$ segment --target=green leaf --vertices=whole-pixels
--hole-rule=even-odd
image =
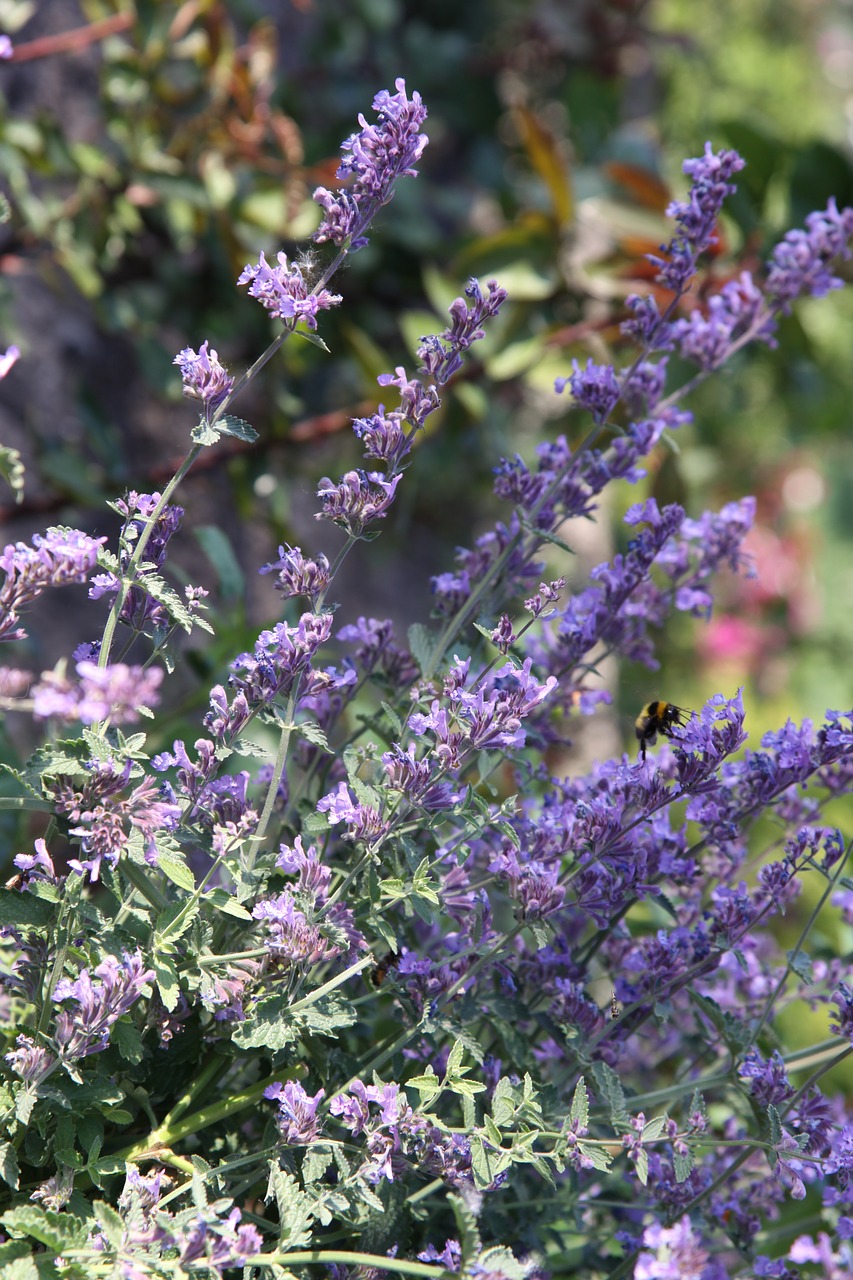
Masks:
[[[472,1171],[474,1175],[475,1186],[484,1189],[493,1183],[496,1177],[510,1165],[510,1153],[503,1151],[496,1151],[486,1144],[480,1134],[475,1134],[471,1142],[471,1151]]]
[[[787,956],[788,964],[791,970],[806,983],[810,984],[813,980],[812,962],[810,957],[804,951],[788,951]]]
[[[461,1079],[457,1077],[448,1082],[448,1087],[456,1096],[472,1098],[485,1090],[488,1087],[483,1083]]]
[[[7,1230],[16,1235],[28,1236],[60,1254],[64,1249],[84,1246],[88,1235],[88,1226],[84,1221],[69,1214],[46,1210],[34,1205],[21,1205],[4,1213],[0,1221]]]
[[[694,1166],[694,1158],[692,1149],[688,1148],[683,1153],[677,1151],[673,1153],[673,1165],[677,1183],[681,1184],[685,1181],[691,1172]]]
[[[407,634],[409,649],[422,674],[428,669],[431,663],[436,641],[436,634],[422,624],[416,623],[409,627]]]
[[[115,1044],[124,1060],[135,1065],[143,1061],[144,1053],[141,1035],[138,1029],[133,1023],[121,1018],[113,1026],[110,1034],[111,1042]]]
[[[258,440],[259,434],[249,423],[242,419],[229,414],[225,414],[217,420],[216,425],[221,434],[236,438],[246,443],[253,443]]]
[[[351,1026],[357,1021],[357,1013],[352,1007],[351,1003],[333,993],[319,999],[304,1009],[299,1010],[298,1015],[300,1021],[310,1032],[331,1037],[336,1029]]]
[[[648,1181],[648,1171],[649,1165],[648,1154],[644,1148],[640,1148],[637,1153],[635,1164],[635,1168],[638,1179],[643,1186],[646,1186]]]
[[[232,1042],[241,1049],[266,1048],[275,1050],[282,1049],[299,1038],[300,1028],[289,1013],[292,1000],[286,993],[276,992],[257,1001],[250,1016],[235,1025],[232,1034]]]
[[[445,1079],[448,1079],[459,1074],[461,1069],[465,1051],[464,1046],[461,1041],[456,1039],[448,1055],[445,1071]]]
[[[642,1136],[643,1142],[649,1141],[653,1141],[660,1137],[667,1123],[667,1117],[665,1114],[654,1118],[644,1125]]]
[[[620,1081],[614,1070],[606,1063],[599,1061],[592,1064],[590,1068],[596,1083],[599,1092],[609,1107],[611,1123],[616,1127],[629,1127],[630,1122],[625,1101],[624,1092]]]
[[[588,1128],[589,1110],[589,1104],[588,1095],[583,1076],[581,1076],[575,1088],[570,1115],[571,1121],[576,1122],[583,1128]]]
[[[420,1105],[422,1106],[430,1102],[436,1095],[442,1091],[442,1085],[433,1071],[429,1071],[425,1074],[405,1080],[406,1086],[411,1086],[417,1089],[420,1094]]]
[[[158,853],[157,866],[170,881],[186,891],[192,893],[195,889],[195,880],[191,869],[182,861],[175,857],[160,850]]]
[[[157,919],[154,943],[155,947],[178,939],[186,932],[199,912],[199,901],[182,902],[170,903],[160,914]]]
[[[387,701],[382,700],[380,704],[383,711],[391,726],[394,733],[398,738],[403,736],[403,724],[396,710]]]
[[[180,995],[180,987],[177,973],[173,960],[161,954],[155,953],[152,962],[161,999],[167,1011],[172,1012],[177,1006]]]
[[[329,745],[325,732],[319,725],[313,722],[299,723],[296,727],[298,734],[314,745],[321,747],[327,754],[332,754],[332,750]]]
[[[293,330],[294,335],[301,338],[305,341],[316,347],[325,353],[330,355],[330,350],[325,342],[315,331],[299,327]]]
[[[54,1280],[57,1274],[53,1254],[39,1254],[38,1259],[41,1271],[32,1255],[30,1247],[25,1240],[10,1240],[0,1245],[0,1275],[5,1280],[42,1280],[42,1277],[49,1276],[50,1280]]]
[[[580,1139],[577,1144],[578,1150],[586,1157],[590,1160],[594,1168],[600,1171],[605,1171],[609,1169],[612,1159],[611,1155],[601,1146]]]
[[[512,1119],[515,1113],[514,1092],[512,1082],[506,1077],[501,1077],[494,1089],[491,1105],[491,1111],[496,1125],[506,1126]]]
[[[472,1264],[477,1258],[481,1249],[481,1243],[476,1216],[473,1206],[459,1195],[450,1194],[447,1198],[456,1220],[457,1234],[461,1246],[460,1273],[464,1275],[468,1273]]]
[[[727,1047],[737,1053],[751,1043],[751,1034],[750,1029],[745,1022],[729,1012],[724,1010],[711,998],[690,989],[687,995],[721,1035]]]
[[[23,502],[24,493],[25,468],[19,451],[9,446],[0,445],[0,477],[6,481],[14,493],[16,503]]]
[[[118,1212],[110,1205],[103,1201],[95,1201],[92,1206],[94,1215],[107,1241],[116,1249],[121,1246],[126,1230],[126,1225]]]
[[[490,1116],[486,1115],[483,1122],[483,1127],[486,1135],[490,1142],[495,1146],[501,1146],[503,1141],[503,1136],[501,1131]]]
[[[167,612],[171,620],[178,625],[188,634],[197,626],[208,631],[212,630],[208,624],[196,614],[190,612],[184,600],[169,583],[162,578],[153,562],[140,563],[132,580],[131,585],[162,606]]]
[[[0,1176],[7,1185],[16,1190],[19,1184],[19,1165],[14,1147],[9,1143],[0,1143]]]
[[[9,890],[0,888],[0,926],[29,926],[44,927],[54,914],[54,908],[52,904],[26,891]]]
[[[204,418],[200,418],[197,424],[191,431],[191,439],[193,443],[206,447],[209,447],[217,443],[220,438],[221,433],[217,426],[210,425]]]
[[[210,904],[223,913],[232,917],[248,922],[254,922],[251,913],[231,894],[218,886],[204,895],[203,901]]]
[[[767,1115],[770,1143],[775,1147],[780,1143],[782,1135],[782,1126],[777,1108],[772,1104],[768,1104],[767,1111]]]

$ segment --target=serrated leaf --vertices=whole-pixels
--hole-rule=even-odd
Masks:
[[[16,449],[9,446],[0,445],[0,477],[6,481],[14,493],[16,503],[22,502],[24,495],[25,469],[20,452]]]
[[[111,1042],[115,1044],[124,1060],[133,1064],[137,1064],[142,1061],[144,1055],[141,1034],[135,1025],[120,1018],[114,1023],[110,1034]]]
[[[411,1078],[406,1080],[406,1085],[411,1086],[418,1090],[421,1096],[421,1105],[429,1102],[441,1091],[443,1086],[436,1075],[427,1073],[423,1075]]]
[[[465,1049],[461,1041],[457,1039],[454,1042],[448,1055],[445,1071],[445,1078],[449,1079],[459,1073],[463,1063]]]
[[[221,434],[242,440],[246,443],[253,443],[258,440],[259,434],[249,423],[242,419],[228,414],[217,419],[216,425]]]
[[[34,1257],[30,1248],[25,1240],[10,1240],[0,1245],[0,1275],[5,1280],[55,1280],[56,1272],[54,1258],[51,1253],[40,1253]]]
[[[34,1205],[21,1205],[4,1213],[0,1221],[10,1232],[31,1237],[59,1254],[66,1248],[83,1247],[89,1234],[86,1223],[70,1214],[46,1210]]]
[[[435,646],[436,638],[433,632],[423,624],[415,623],[408,628],[407,636],[409,649],[422,674],[430,667]]]
[[[768,1104],[767,1111],[767,1115],[769,1131],[769,1138],[771,1145],[775,1147],[780,1143],[782,1136],[782,1126],[777,1108],[772,1104]]]
[[[171,903],[159,914],[156,925],[155,946],[178,939],[186,932],[199,912],[199,901],[192,901]]]
[[[44,927],[54,914],[54,908],[51,903],[25,891],[10,890],[0,888],[0,926],[27,926]]]
[[[331,354],[330,350],[322,338],[314,331],[300,327],[292,330],[294,334],[327,354]]]
[[[483,1121],[483,1127],[486,1135],[490,1142],[496,1146],[501,1146],[503,1141],[503,1136],[501,1131],[490,1116],[486,1114]]]
[[[332,754],[332,750],[328,743],[327,737],[324,731],[319,725],[313,722],[299,723],[296,727],[297,733],[314,745],[318,746],[324,750],[327,754]]]
[[[806,983],[811,983],[813,979],[812,960],[805,952],[799,951],[788,951],[787,956],[788,964],[792,971]]]
[[[203,418],[200,418],[198,422],[191,432],[191,439],[193,443],[206,447],[209,447],[217,443],[220,438],[221,433],[217,426],[212,425]]]
[[[380,704],[383,711],[390,725],[392,730],[397,737],[402,737],[403,731],[403,723],[394,707],[383,699]]]
[[[590,1069],[603,1099],[609,1107],[611,1123],[615,1126],[628,1127],[630,1122],[625,1101],[624,1092],[620,1081],[614,1070],[606,1063],[598,1061],[591,1065]]]
[[[694,1157],[691,1149],[687,1148],[685,1152],[673,1152],[673,1166],[677,1183],[683,1183],[689,1176],[694,1166]]]
[[[19,1124],[24,1128],[28,1126],[33,1109],[37,1100],[36,1091],[28,1086],[15,1093],[15,1116]]]
[[[0,1146],[0,1176],[7,1185],[16,1190],[18,1189],[20,1171],[16,1153],[14,1148],[10,1143],[2,1142]]]
[[[513,1085],[507,1077],[501,1077],[494,1089],[491,1104],[492,1115],[497,1125],[507,1125],[515,1113],[515,1105],[513,1095]]]
[[[276,992],[259,1000],[245,1020],[235,1025],[232,1034],[233,1043],[242,1049],[257,1048],[281,1049],[298,1038],[300,1029],[289,1012],[292,1001],[286,993]]]
[[[234,750],[236,754],[250,758],[256,758],[268,763],[272,763],[274,759],[274,753],[268,747],[241,736],[234,741]]]
[[[609,1169],[612,1158],[606,1150],[598,1145],[587,1142],[581,1139],[577,1143],[577,1148],[586,1158],[590,1160],[594,1168],[600,1171],[605,1171]]]
[[[486,1090],[487,1086],[483,1083],[456,1078],[448,1082],[448,1087],[455,1095],[472,1098],[478,1094]]]
[[[202,620],[190,611],[185,602],[172,586],[163,579],[152,562],[144,562],[137,567],[137,572],[130,585],[144,593],[163,607],[167,612],[171,620],[181,627],[188,635],[195,625],[203,625]]]
[[[190,892],[195,890],[195,879],[191,870],[186,864],[171,854],[158,851],[157,866],[169,880],[180,888]]]
[[[457,1229],[456,1233],[461,1246],[460,1274],[468,1274],[472,1263],[477,1259],[481,1249],[481,1241],[474,1210],[469,1201],[458,1195],[451,1194],[447,1198],[455,1218]]]
[[[584,1128],[588,1128],[589,1108],[588,1092],[582,1075],[575,1088],[570,1114],[570,1119]]]
[[[317,1000],[305,1008],[299,1010],[298,1015],[300,1022],[310,1031],[316,1034],[330,1036],[339,1028],[351,1026],[357,1021],[357,1015],[351,1004],[338,995],[332,993]]]
[[[512,824],[504,820],[498,820],[492,823],[492,826],[501,832],[517,850],[521,848],[521,840],[518,832]]]
[[[231,894],[218,886],[205,894],[203,900],[205,904],[209,904],[225,914],[240,920],[254,923],[253,915]]]
[[[641,1148],[637,1152],[635,1164],[635,1168],[638,1179],[643,1186],[646,1186],[648,1181],[648,1173],[649,1165],[648,1154],[645,1149]]]
[[[176,1008],[180,995],[180,990],[177,972],[173,962],[168,958],[160,954],[155,953],[152,962],[161,999],[167,1011],[171,1012]]]
[[[481,1136],[477,1133],[471,1141],[471,1166],[476,1186],[483,1189],[491,1185],[497,1176],[509,1164],[509,1154],[504,1152],[498,1153],[485,1144]]]
[[[643,1142],[649,1141],[653,1141],[660,1137],[663,1132],[667,1122],[667,1115],[655,1117],[644,1125],[642,1136]]]
[[[118,1212],[109,1204],[103,1201],[95,1201],[92,1206],[93,1213],[104,1235],[110,1244],[117,1248],[122,1244],[126,1229],[126,1225]]]

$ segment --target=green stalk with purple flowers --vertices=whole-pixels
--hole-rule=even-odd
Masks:
[[[571,546],[573,521],[593,519],[608,484],[639,482],[650,450],[690,419],[685,396],[748,343],[768,343],[796,300],[841,287],[834,263],[850,259],[853,211],[830,204],[777,245],[760,279],[743,272],[687,315],[685,301],[743,163],[735,152],[711,150],[685,165],[690,194],[669,209],[676,231],[653,259],[659,292],[629,299],[623,335],[634,347],[624,368],[588,361],[557,384],[593,422],[580,448],[560,436],[540,446],[536,461],[497,459],[495,489],[508,515],[433,579],[434,615],[399,640],[387,619],[338,619],[332,597],[353,546],[393,527],[394,504],[427,419],[508,298],[498,281],[469,281],[443,332],[423,338],[414,375],[399,367],[378,380],[398,402],[352,422],[369,467],[318,481],[319,519],[338,525],[345,539],[335,560],[286,545],[259,572],[273,575],[283,612],[210,688],[198,738],[151,751],[174,669],[173,634],[206,627],[203,587],[173,588],[165,570],[185,513],[172,500],[194,461],[227,434],[249,441],[254,429],[229,413],[236,397],[291,335],[317,342],[322,313],[345,302],[326,286],[424,155],[426,107],[399,79],[344,145],[339,190],[314,193],[324,215],[313,241],[336,251],[324,270],[281,253],[246,267],[239,279],[279,328],[264,354],[235,379],[207,340],[176,355],[185,393],[202,408],[184,464],[160,493],[127,493],[113,504],[124,522],[118,547],[60,527],[3,550],[0,642],[25,643],[21,614],[43,592],[75,583],[111,606],[99,638],[68,655],[74,665],[38,676],[13,665],[0,669],[3,708],[33,717],[44,742],[10,777],[16,790],[0,806],[47,811],[52,819],[1,894],[5,998],[0,1268],[15,1276],[288,1275],[466,1277],[794,1277],[799,1264],[853,1265],[853,1115],[819,1083],[853,1044],[853,993],[841,955],[812,964],[807,954],[832,904],[853,922],[850,841],[835,818],[853,783],[853,712],[828,711],[822,727],[789,722],[748,749],[742,691],[714,694],[655,750],[601,761],[579,776],[562,776],[551,761],[609,695],[596,670],[604,655],[656,667],[654,632],[672,613],[708,617],[717,572],[749,570],[742,546],[756,509],[748,496],[698,518],[647,497],[626,511],[630,543],[571,595],[542,559],[549,545]],[[830,1031],[808,1055],[783,1052],[778,1015],[796,999],[833,1010]],[[807,885],[816,904],[787,956],[770,926]],[[809,1228],[774,1239],[770,1230],[788,1202],[809,1198]],[[667,386],[671,353],[698,371],[676,391]]]

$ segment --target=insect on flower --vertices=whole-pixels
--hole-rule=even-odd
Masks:
[[[640,745],[640,759],[645,764],[647,745],[653,745],[656,741],[658,733],[672,738],[674,727],[682,726],[692,713],[671,703],[655,700],[646,704],[635,720],[635,732]]]
[[[380,987],[384,982],[390,969],[392,969],[399,961],[399,954],[390,950],[387,954],[378,960],[376,965],[370,972],[369,976],[371,984],[375,987]]]

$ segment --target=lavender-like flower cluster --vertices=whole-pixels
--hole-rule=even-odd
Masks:
[[[51,817],[14,861],[17,874],[3,893],[6,1131],[0,1173],[16,1196],[2,1259],[24,1259],[28,1234],[59,1268],[142,1277],[258,1265],[288,1272],[310,1262],[373,1277],[386,1265],[514,1280],[545,1274],[534,1250],[554,1232],[554,1255],[583,1246],[585,1275],[659,1278],[794,1277],[801,1265],[847,1275],[853,1234],[853,1120],[844,1099],[820,1088],[823,1071],[845,1059],[853,1042],[853,985],[817,924],[825,908],[853,921],[843,800],[853,787],[853,711],[829,711],[821,728],[790,722],[747,749],[747,701],[739,688],[661,723],[662,743],[564,773],[563,745],[609,696],[597,673],[607,655],[656,668],[655,633],[672,613],[708,618],[716,573],[751,571],[742,546],[756,513],[748,497],[696,518],[646,496],[627,507],[625,546],[579,585],[546,576],[545,545],[572,540],[573,520],[591,518],[611,481],[641,482],[650,450],[689,419],[681,389],[667,393],[667,353],[674,352],[708,376],[749,341],[767,342],[797,297],[839,287],[833,261],[849,256],[853,212],[830,205],[775,249],[763,281],[742,273],[687,316],[673,317],[709,247],[742,159],[710,148],[685,166],[691,191],[669,209],[677,231],[652,261],[673,305],[635,298],[625,330],[641,347],[625,369],[588,361],[558,383],[591,418],[590,434],[572,449],[564,436],[540,445],[534,465],[517,456],[498,462],[494,490],[511,512],[433,579],[437,626],[412,628],[405,646],[383,618],[339,624],[330,594],[348,546],[386,527],[419,431],[507,299],[499,283],[470,281],[444,332],[423,338],[414,377],[401,367],[379,378],[400,400],[352,423],[371,467],[319,482],[319,516],[341,527],[347,542],[335,562],[284,543],[268,565],[288,612],[231,661],[227,680],[210,688],[201,736],[189,745],[156,719],[157,751],[124,726],[157,706],[169,685],[162,666],[109,661],[115,625],[158,653],[174,627],[198,623],[200,588],[179,599],[162,574],[183,514],[171,492],[126,495],[118,554],[70,529],[5,548],[0,639],[22,640],[19,612],[47,587],[91,580],[90,596],[113,600],[104,638],[77,654],[76,682],[61,667],[36,681],[14,666],[0,676],[3,701],[54,725],[74,721],[78,735],[45,743],[14,777],[24,804]],[[327,279],[423,154],[425,108],[400,80],[345,145],[341,192],[316,192],[326,216],[314,239],[341,251],[315,288],[284,254],[246,269],[240,281],[288,331],[339,302]],[[210,425],[239,388],[207,342],[177,355],[185,387]],[[803,1060],[786,1050],[783,1020],[806,1007],[823,1023],[821,1044]],[[785,1204],[808,1197],[810,1217],[792,1225]]]

